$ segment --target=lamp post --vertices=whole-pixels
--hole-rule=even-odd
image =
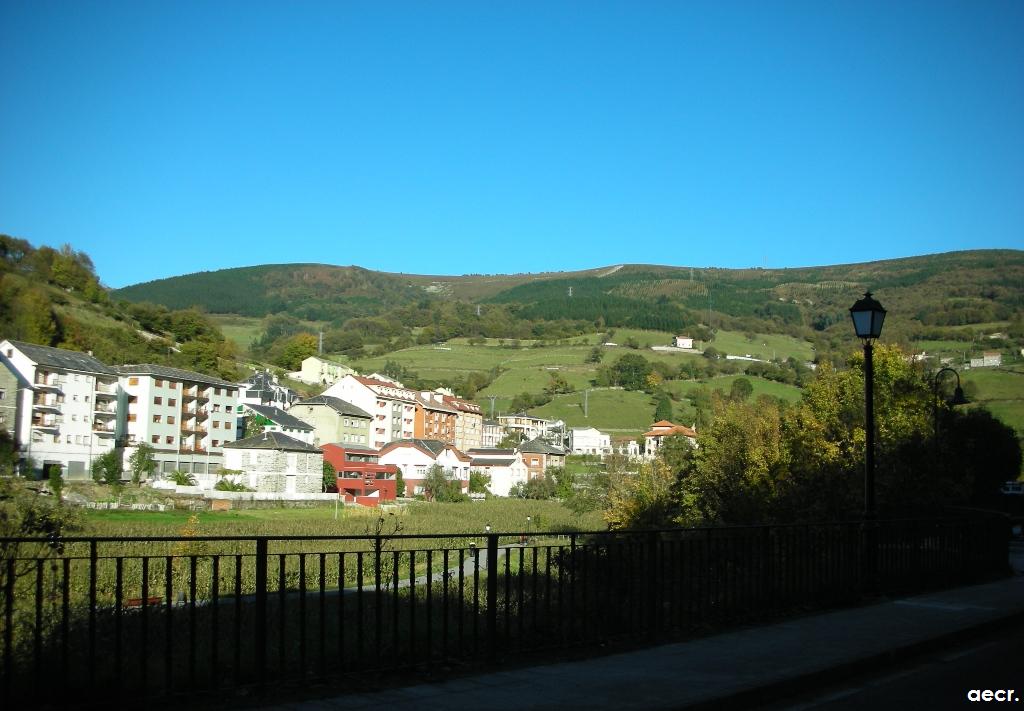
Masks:
[[[866,412],[865,430],[866,438],[865,483],[865,519],[872,520],[876,518],[874,466],[874,440],[875,436],[873,394],[873,341],[880,336],[886,312],[880,303],[868,292],[849,309],[857,337],[861,339],[864,345],[865,402]]]
[[[953,406],[967,404],[968,401],[965,396],[961,386],[959,372],[950,367],[943,367],[933,375],[933,415],[934,437],[934,446],[937,452],[938,444],[939,425],[938,422],[938,393],[940,377],[945,373],[953,373],[956,377],[956,386],[953,397],[947,404]]]
[[[526,518],[527,524],[527,533],[526,542],[528,543],[532,532],[531,529],[532,517],[528,515]]]
[[[869,291],[849,309],[856,334],[864,342],[865,408],[866,415],[865,428],[866,442],[864,498],[864,536],[863,576],[866,591],[873,594],[877,591],[878,534],[877,513],[875,499],[874,455],[875,439],[873,396],[873,343],[880,335],[886,312],[882,305],[872,297]]]

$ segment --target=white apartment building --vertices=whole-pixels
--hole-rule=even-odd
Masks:
[[[21,458],[42,469],[45,476],[56,467],[65,478],[86,479],[90,477],[92,462],[115,447],[118,388],[118,372],[88,354],[4,339],[0,344],[0,357],[5,365],[28,384],[17,393],[20,398],[16,427],[10,428],[20,446]]]
[[[146,364],[123,366],[117,369],[123,394],[121,412],[127,457],[133,453],[137,444],[143,442],[152,447],[160,476],[176,470],[196,474],[201,482],[204,475],[212,475],[223,466],[223,445],[236,440],[236,418],[237,384],[191,371],[159,365]]]
[[[581,455],[593,454],[602,455],[608,455],[612,453],[612,448],[610,435],[601,432],[595,428],[571,428],[569,436],[569,447],[572,454]]]
[[[406,388],[396,381],[348,374],[343,377],[324,391],[321,395],[339,398],[356,406],[371,415],[368,446],[378,449],[393,441],[415,437],[416,410],[419,405],[416,391]]]
[[[563,429],[565,424],[560,420],[553,421],[523,413],[513,413],[515,414],[502,415],[498,416],[498,424],[508,433],[520,433],[524,440],[532,440],[539,437],[545,438]]]
[[[355,374],[354,370],[348,366],[316,356],[310,356],[302,361],[300,370],[287,374],[292,378],[311,385],[331,385],[347,375]]]

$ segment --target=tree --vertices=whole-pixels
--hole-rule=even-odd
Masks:
[[[592,363],[596,364],[601,362],[603,359],[605,354],[603,349],[599,346],[594,346],[589,352],[585,359],[585,363]]]
[[[460,482],[448,476],[440,465],[435,464],[430,467],[423,482],[424,493],[429,500],[441,502],[458,502],[467,500],[466,495],[462,493]]]
[[[115,449],[111,449],[94,460],[91,467],[92,478],[98,483],[105,483],[109,485],[116,485],[120,483],[122,477],[123,469],[121,458]]]
[[[654,414],[654,421],[671,420],[673,413],[672,403],[667,393],[660,391],[656,397],[656,408]]]
[[[549,467],[545,473],[545,478],[550,479],[553,486],[553,496],[564,501],[570,498],[574,491],[576,477],[574,473],[563,467]]]
[[[491,475],[475,470],[471,470],[468,489],[470,493],[484,494],[488,494],[488,488],[491,482]]]
[[[651,372],[651,365],[644,357],[638,354],[629,353],[622,356],[612,365],[613,376],[617,384],[628,390],[643,390],[647,385],[647,377]]]
[[[730,399],[740,401],[748,400],[753,392],[753,387],[751,383],[748,379],[740,377],[733,381],[730,390]]]
[[[157,462],[153,459],[154,450],[151,446],[145,443],[140,443],[133,454],[129,458],[129,469],[131,473],[131,480],[134,485],[138,486],[143,479],[149,479],[154,473],[158,467]]]
[[[396,497],[399,498],[404,497],[406,493],[406,486],[404,480],[402,469],[398,468],[395,479],[396,485]]]
[[[548,385],[544,388],[544,392],[550,396],[555,394],[570,393],[573,389],[562,374],[555,372],[551,372]]]
[[[318,338],[310,333],[298,333],[275,343],[271,350],[271,359],[274,364],[291,371],[295,371],[299,369],[303,360],[317,353],[318,347]]]
[[[322,487],[324,492],[337,492],[337,474],[333,465],[327,461],[323,461],[322,472],[323,476]]]

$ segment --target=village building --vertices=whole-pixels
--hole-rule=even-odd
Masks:
[[[544,476],[547,470],[552,467],[564,467],[566,454],[562,448],[549,444],[538,437],[521,445],[519,450],[526,465],[528,479]]]
[[[694,429],[682,425],[678,425],[666,420],[661,420],[653,424],[650,430],[643,435],[645,443],[643,456],[648,459],[653,459],[662,445],[665,438],[675,436],[682,436],[687,438],[691,445],[695,445],[697,434]]]
[[[277,376],[267,371],[257,371],[246,380],[238,384],[238,403],[271,406],[286,410],[299,398],[298,393],[287,387],[279,384]]]
[[[301,362],[300,370],[288,373],[290,378],[307,384],[325,386],[332,385],[342,378],[355,373],[353,369],[343,364],[316,356],[309,356]]]
[[[260,435],[224,444],[224,468],[233,472],[225,476],[257,492],[292,494],[321,493],[323,489],[323,455],[320,449],[279,432],[266,432]],[[212,472],[201,480],[200,485],[210,489],[217,478]]]
[[[248,435],[252,436],[266,432],[279,432],[309,444],[314,444],[314,427],[302,420],[276,407],[251,404],[245,404],[238,407],[237,429],[236,438],[241,439]]]
[[[433,465],[439,466],[447,478],[457,482],[461,490],[466,491],[468,487],[472,458],[450,444],[438,440],[416,439],[407,439],[389,443],[380,450],[379,464],[395,464],[402,470],[407,495],[418,495],[424,493],[424,481]]]
[[[610,435],[601,432],[595,428],[571,428],[569,435],[569,449],[573,455],[597,455],[604,456],[612,453],[612,448]]]
[[[528,479],[528,470],[521,453],[515,449],[478,448],[465,452],[471,457],[470,470],[484,474],[490,477],[490,481],[487,487],[490,492],[497,496],[507,497],[514,486],[518,484],[525,484]]]
[[[398,382],[376,374],[370,377],[348,374],[324,391],[321,395],[340,398],[357,406],[371,416],[367,446],[379,449],[391,442],[403,439],[413,439],[416,435],[417,409],[422,407],[417,392],[406,388]]]
[[[345,446],[337,444],[326,444],[321,447],[325,462],[335,468],[338,492],[346,501],[373,506],[381,502],[391,501],[396,498],[398,466],[394,464],[379,464],[379,451],[373,449],[357,446]]]
[[[345,445],[356,445],[366,447],[370,439],[370,428],[373,418],[368,412],[357,406],[340,398],[325,395],[321,395],[295,402],[288,413],[312,426],[314,430],[312,444],[323,445],[329,443],[339,443]]]
[[[15,418],[7,429],[19,444],[20,458],[41,468],[44,476],[55,470],[68,479],[88,479],[93,461],[116,447],[118,404],[118,372],[88,354],[4,339],[0,344],[0,362],[16,377],[7,379],[4,398],[5,414]]]

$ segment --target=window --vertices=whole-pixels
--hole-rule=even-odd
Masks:
[[[2,389],[0,389],[0,400],[2,400],[6,399],[6,391]]]
[[[170,435],[167,435],[165,439],[166,444],[174,444],[174,437]]]
[[[128,439],[129,443],[134,443],[138,440],[137,439],[135,434],[130,434],[129,436],[128,434]]]
[[[75,422],[76,422],[78,418],[77,414],[72,414],[72,421]]]
[[[167,419],[167,424],[171,425],[175,424],[175,417],[173,416],[168,416]]]
[[[151,440],[152,444],[159,444],[160,438],[159,440],[159,435],[152,435]]]
[[[6,423],[6,415],[4,414],[0,414],[0,424],[2,424]]]
[[[176,405],[176,399],[174,398],[169,398],[168,401],[168,406],[175,407]]]
[[[230,423],[228,422],[224,422],[223,425],[224,429],[230,429],[231,427]]]
[[[138,377],[130,377],[129,380],[129,385],[132,386],[136,386],[138,385],[139,381]]]
[[[212,447],[218,447],[219,445],[219,440],[214,439],[213,441],[212,439]]]
[[[158,423],[162,422],[162,415],[156,414],[154,415],[153,416],[153,423]]]
[[[212,427],[215,428],[219,428],[219,422],[217,421],[212,421]]]
[[[75,435],[75,444],[82,444],[82,436],[80,435]]]
[[[90,397],[89,395],[85,395],[84,398],[84,402],[86,402],[86,403],[90,402]]]
[[[177,389],[177,384],[178,383],[169,381],[168,386],[170,389],[175,390]]]
[[[127,415],[127,421],[130,422],[135,422],[136,420],[136,415],[135,413],[131,413]]]
[[[212,409],[213,412],[220,412],[220,405],[218,404],[213,404]]]
[[[70,435],[66,435],[66,444],[72,444],[72,436]]]
[[[154,386],[156,387],[160,387],[164,384],[162,379],[155,379],[154,382]]]
[[[158,396],[154,397],[154,405],[162,405],[162,397]]]
[[[214,393],[214,394],[218,396],[221,395],[221,389],[219,388],[215,388]]]
[[[78,400],[78,396],[77,394],[73,394],[72,396],[72,400],[73,402],[77,402]]]

